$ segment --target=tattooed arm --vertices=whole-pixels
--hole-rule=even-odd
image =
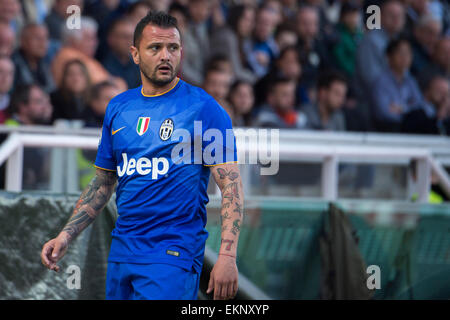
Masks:
[[[222,197],[221,222],[222,230],[221,234],[222,238],[219,253],[219,257],[211,273],[207,293],[210,293],[214,288],[214,299],[231,299],[236,295],[238,287],[238,274],[236,264],[236,259],[237,247],[241,224],[243,220],[243,190],[241,178],[237,164],[225,164],[211,167],[211,171],[214,178],[221,191]]]
[[[69,220],[63,229],[57,237],[47,242],[43,247],[41,254],[42,263],[51,270],[59,271],[59,266],[55,265],[64,255],[69,245],[77,236],[81,232],[92,222],[102,210],[109,200],[114,190],[116,182],[116,172],[97,169],[96,174],[89,184],[82,193]]]

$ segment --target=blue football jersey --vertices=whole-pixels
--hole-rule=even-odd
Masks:
[[[142,86],[120,94],[111,100],[106,111],[95,164],[97,168],[117,172],[118,183],[116,191],[116,202],[118,210],[118,218],[112,234],[112,241],[108,261],[134,263],[166,263],[180,266],[189,270],[193,267],[200,273],[203,260],[205,242],[208,235],[206,228],[206,205],[208,201],[207,189],[210,173],[210,166],[224,163],[237,161],[235,141],[230,118],[224,109],[209,95],[202,89],[178,79],[175,86],[163,94],[152,96],[143,95]]]

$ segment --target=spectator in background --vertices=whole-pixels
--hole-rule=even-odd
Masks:
[[[9,57],[5,56],[0,56],[0,124],[3,124],[8,117],[7,109],[10,103],[10,92],[13,86],[14,76],[14,71],[15,67],[12,61]]]
[[[120,4],[121,0],[91,0],[86,2],[84,10],[84,14],[91,17],[95,19],[100,26],[104,21],[108,20],[109,16],[113,14],[118,8]]]
[[[402,132],[406,133],[425,134],[429,134],[450,135],[450,84],[448,79],[439,75],[435,75],[430,81],[425,89],[424,96],[424,100],[425,107],[423,108],[413,110],[404,115],[402,123]]]
[[[386,65],[385,49],[390,40],[398,36],[403,29],[405,21],[405,10],[402,3],[398,0],[386,0],[381,6],[381,29],[376,29],[368,31],[364,36],[358,48],[356,56],[356,78],[358,85],[358,94],[361,101],[365,101],[371,95],[373,83],[378,76],[380,72]]]
[[[231,78],[230,74],[226,71],[222,69],[216,67],[212,67],[206,71],[202,88],[216,100],[227,112],[232,120],[234,119],[233,111],[227,99],[229,92],[231,84]]]
[[[76,5],[76,6],[80,7],[82,13],[83,11],[84,0],[55,0],[52,8],[50,12],[46,18],[45,17],[45,22],[47,26],[49,31],[50,39],[59,41],[63,41],[62,36],[62,31],[66,29],[66,20],[70,14],[67,12],[67,8],[72,5]]]
[[[152,10],[157,11],[161,11],[168,12],[172,0],[146,0],[146,1],[150,6]]]
[[[18,50],[13,56],[13,60],[16,66],[15,81],[14,80],[15,86],[36,83],[48,93],[54,90],[55,86],[49,67],[44,59],[47,53],[49,43],[47,27],[36,23],[32,23],[24,26],[22,29],[20,41],[20,46]]]
[[[91,80],[87,69],[83,62],[79,60],[72,60],[67,63],[63,71],[62,80],[60,85],[56,91],[51,94],[51,99],[54,109],[53,120],[62,119],[70,120],[83,118],[83,113],[86,107],[89,91],[91,87]]]
[[[115,85],[114,83],[105,81],[93,86],[90,92],[88,100],[88,106],[82,113],[82,118],[85,122],[85,127],[91,127],[102,128],[103,122],[107,106],[110,100],[120,93],[119,89]]]
[[[317,98],[315,104],[309,104],[302,106],[300,116],[302,124],[302,128],[313,130],[345,131],[346,129],[345,117],[342,109],[345,102],[347,91],[347,83],[345,77],[339,73],[333,72],[326,72],[320,76],[317,85]]]
[[[298,49],[299,53],[300,61],[302,68],[302,83],[306,86],[307,90],[313,89],[317,80],[318,75],[321,70],[328,68],[330,64],[326,46],[322,39],[320,39],[319,28],[319,13],[316,7],[309,6],[300,7],[297,17],[297,32],[299,39],[299,45]],[[310,101],[315,96],[311,93],[309,93]]]
[[[255,76],[244,64],[245,59],[244,52],[246,46],[249,49],[250,44],[249,39],[254,29],[255,9],[249,6],[240,5],[231,7],[228,13],[228,24],[216,29],[212,32],[210,45],[211,49],[211,55],[215,55],[219,53],[224,54],[228,57],[231,62],[234,73],[237,79],[248,81],[253,83],[255,80]]]
[[[235,77],[234,70],[233,70],[231,62],[225,55],[221,54],[217,54],[217,55],[212,56],[208,63],[206,69],[208,70],[215,69],[220,70],[228,74],[230,78],[231,83],[235,81]]]
[[[24,1],[22,0],[21,3],[23,7],[23,13],[25,21],[38,23],[39,24],[43,24],[49,12],[50,8],[54,1],[52,0],[44,0]]]
[[[0,21],[0,56],[6,56],[11,57],[14,51],[15,47],[15,41],[16,36],[14,31],[10,25],[6,22]]]
[[[198,86],[205,82],[203,76],[205,72],[205,61],[208,61],[210,53],[209,36],[207,21],[211,13],[211,8],[209,0],[190,0],[188,6],[188,10],[190,18],[189,24],[184,35],[183,46],[182,75],[184,80],[191,84]]]
[[[336,27],[338,37],[338,41],[334,47],[332,52],[338,69],[345,74],[348,79],[353,79],[355,71],[355,64],[357,47],[363,36],[363,31],[360,27],[361,15],[361,8],[355,1],[346,1],[341,8],[339,22]]]
[[[430,0],[409,0],[404,2],[407,6],[406,9],[405,34],[406,36],[410,36],[413,29],[419,23],[420,19],[429,13],[429,6]]]
[[[179,31],[182,38],[186,30],[189,19],[188,14],[187,8],[177,3],[175,3],[170,6],[169,10],[169,14],[176,18]]]
[[[283,20],[295,20],[295,16],[298,10],[298,1],[294,0],[280,0],[281,6],[281,10],[283,18]]]
[[[53,110],[48,94],[36,84],[29,84],[25,85],[21,85],[14,89],[11,99],[10,110],[11,118],[6,121],[5,124],[10,125],[37,125],[50,124]]]
[[[296,47],[291,46],[283,49],[268,74],[259,80],[254,86],[256,99],[255,103],[258,107],[266,100],[270,85],[277,77],[285,77],[295,82],[296,86],[296,105],[300,105],[304,101],[308,101],[306,90],[299,82],[302,72],[302,67],[299,62],[299,55]]]
[[[450,80],[450,36],[448,36],[440,39],[435,46],[435,47],[431,56],[432,60],[429,66],[423,70],[419,77],[419,83],[422,88],[426,86],[435,74],[439,74],[445,77]]]
[[[54,80],[57,86],[59,86],[61,82],[64,67],[68,61],[75,59],[81,60],[85,65],[89,73],[92,83],[96,84],[97,83],[108,80],[110,76],[108,72],[94,57],[98,45],[97,32],[97,23],[91,18],[85,17],[81,17],[81,30],[64,28],[63,39],[63,46],[54,59],[51,67]]]
[[[263,77],[269,70],[273,61],[278,55],[279,51],[274,38],[274,33],[277,21],[277,15],[272,10],[263,7],[257,11],[255,27],[254,30],[250,50],[246,52],[246,56],[247,62],[251,69],[253,71],[257,78]]]
[[[319,29],[322,36],[326,38],[326,37],[330,36],[333,32],[333,26],[330,22],[327,16],[326,11],[327,5],[327,1],[323,0],[304,0],[306,6],[310,6],[311,7],[316,8],[319,18]]]
[[[260,8],[269,10],[270,11],[275,15],[275,26],[281,24],[283,20],[282,7],[281,3],[277,0],[263,0],[260,6]]]
[[[296,85],[295,81],[285,77],[275,78],[269,87],[269,91],[265,103],[259,107],[254,124],[254,125],[259,127],[280,128],[302,128],[303,124],[295,105],[295,89]]]
[[[297,34],[295,28],[289,24],[285,23],[286,24],[280,24],[276,29],[274,36],[275,41],[280,52],[285,48],[287,47],[296,46],[298,43],[298,39]]]
[[[33,84],[30,85],[18,86],[14,91],[12,95],[10,109],[12,117],[4,123],[9,126],[30,125],[48,125],[50,122],[53,108],[51,104],[47,93],[37,85]],[[23,189],[41,189],[48,190],[50,155],[50,150],[47,148],[25,148],[23,159]]]
[[[102,63],[103,65],[110,74],[116,76],[121,77],[126,81],[128,88],[133,88],[137,87],[141,84],[139,68],[133,61],[131,57],[130,48],[133,44],[134,25],[133,25],[132,21],[126,18],[122,18],[115,21],[110,27],[107,39],[109,49]]]
[[[412,34],[411,43],[413,54],[413,61],[411,67],[411,73],[416,77],[420,75],[421,71],[431,63],[431,56],[434,48],[439,40],[442,29],[441,22],[437,19],[430,15],[425,15],[420,18],[414,26]]]
[[[132,20],[134,26],[136,26],[139,21],[144,17],[145,17],[148,12],[151,8],[149,4],[147,2],[143,1],[135,1],[137,2],[131,4],[127,9],[126,13],[126,17]]]
[[[22,10],[22,6],[20,0],[2,0],[0,3],[0,21],[9,24],[12,29],[17,33],[19,33],[23,23]]]
[[[380,74],[374,82],[372,90],[372,97],[374,109],[373,112],[375,119],[376,128],[381,131],[396,132],[400,131],[400,126],[403,114],[417,108],[421,108],[423,104],[423,98],[416,82],[409,72],[409,70],[412,60],[412,54],[409,42],[404,38],[400,38],[391,41],[386,48],[386,54],[388,63],[388,67],[383,67]]]
[[[249,127],[251,124],[251,119],[252,111],[254,104],[254,97],[253,88],[250,82],[246,82],[241,80],[236,80],[230,88],[228,100],[230,103],[234,116],[234,120],[233,125],[240,127]]]

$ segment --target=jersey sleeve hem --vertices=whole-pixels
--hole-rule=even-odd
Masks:
[[[234,163],[238,163],[238,161],[231,161],[227,162],[221,163],[209,165],[204,164],[204,166],[211,167],[220,165]]]
[[[94,163],[94,167],[101,169],[115,172],[116,170],[115,164],[110,160],[102,158],[103,157],[97,157],[96,161]]]
[[[93,166],[98,169],[104,170],[107,171],[116,172],[116,170],[109,169],[100,167],[94,164]]]

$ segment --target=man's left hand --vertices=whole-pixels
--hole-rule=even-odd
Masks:
[[[214,300],[222,300],[233,299],[237,293],[238,287],[238,272],[235,258],[230,256],[224,255],[220,255],[210,274],[210,278],[207,291],[206,293],[208,294],[214,291]]]

